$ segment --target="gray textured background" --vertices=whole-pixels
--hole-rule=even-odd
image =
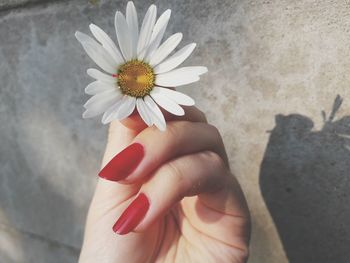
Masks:
[[[168,32],[183,31],[185,44],[195,40],[199,44],[189,63],[208,65],[209,72],[200,83],[180,89],[196,98],[198,106],[206,112],[210,121],[218,126],[224,138],[232,167],[245,192],[252,212],[253,226],[250,263],[298,263],[349,262],[350,227],[349,194],[350,142],[350,101],[349,97],[350,59],[350,1],[314,0],[291,1],[287,0],[253,1],[168,0],[155,2],[161,12],[170,7],[173,12]],[[105,142],[106,128],[100,125],[99,118],[85,121],[81,120],[82,106],[88,97],[82,93],[89,80],[85,73],[85,69],[93,65],[73,36],[76,29],[87,33],[89,23],[93,22],[114,35],[113,16],[116,9],[125,9],[126,1],[80,1],[0,0],[0,263],[76,262],[81,244],[85,217],[94,186]],[[151,1],[135,1],[138,11],[143,14]],[[336,99],[337,94],[345,99]]]

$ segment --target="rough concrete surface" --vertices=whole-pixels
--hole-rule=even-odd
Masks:
[[[21,7],[27,5],[43,2],[51,2],[48,0],[0,0],[0,10],[8,9],[12,8],[16,8]]]
[[[196,98],[198,107],[206,112],[209,120],[218,127],[223,136],[233,171],[242,185],[250,206],[253,222],[250,263],[318,263],[329,262],[346,263],[350,257],[349,206],[350,116],[350,5],[349,1],[317,0],[239,1],[183,0],[155,1],[161,11],[171,7],[173,11],[168,33],[180,31],[184,32],[184,43],[197,42],[198,48],[188,63],[208,65],[209,72],[199,83],[180,89]],[[73,36],[76,29],[87,33],[89,23],[93,22],[113,34],[113,13],[118,8],[124,10],[127,1],[89,1],[75,0],[33,5],[4,11],[0,13],[0,217],[0,259],[10,262],[76,262],[81,244],[85,217],[94,187],[106,138],[106,127],[101,126],[99,118],[82,121],[83,104],[88,97],[82,91],[90,80],[84,70],[93,65]],[[151,1],[136,1],[137,9],[143,14]]]

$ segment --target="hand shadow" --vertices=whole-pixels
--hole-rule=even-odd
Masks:
[[[260,175],[260,185],[263,197],[274,221],[288,258],[291,263],[346,263],[350,261],[350,116],[344,117],[337,121],[333,121],[342,103],[342,98],[338,95],[334,102],[332,112],[327,121],[326,114],[322,112],[325,123],[321,131],[312,131],[313,122],[310,118],[297,114],[285,116],[281,115],[276,115],[276,125],[271,133],[261,166]]]

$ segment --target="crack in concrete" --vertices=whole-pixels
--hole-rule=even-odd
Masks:
[[[53,2],[57,2],[60,0],[14,0],[0,0],[0,12],[9,11],[15,9],[24,8],[28,8],[42,4],[53,3]]]

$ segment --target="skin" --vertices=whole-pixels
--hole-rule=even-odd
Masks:
[[[84,263],[94,262],[107,263],[127,262],[131,263],[148,262],[184,263],[189,262],[223,262],[242,263],[247,261],[250,230],[250,218],[245,198],[237,181],[230,171],[226,154],[220,134],[214,126],[208,124],[203,113],[194,107],[185,107],[186,116],[176,117],[166,115],[167,128],[164,133],[153,127],[146,127],[138,115],[134,114],[122,122],[113,122],[110,126],[107,146],[102,164],[102,168],[119,152],[133,142],[143,143],[145,150],[145,158],[130,176],[120,182],[114,182],[99,178],[88,214],[83,245],[79,262]],[[139,192],[145,193],[150,202],[150,208],[140,224],[130,234],[118,235],[112,231],[112,227],[118,218]]]

